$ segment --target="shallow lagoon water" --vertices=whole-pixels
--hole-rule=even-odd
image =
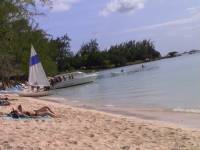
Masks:
[[[87,105],[96,106],[116,107],[123,108],[133,107],[154,108],[172,109],[176,111],[187,111],[200,112],[200,54],[195,54],[191,55],[187,55],[175,58],[165,59],[144,64],[145,67],[142,70],[141,64],[106,70],[104,71],[100,71],[98,79],[93,83],[62,89],[56,90],[56,96],[66,98],[68,102],[85,104]],[[124,73],[113,76],[112,72],[119,72],[122,68],[126,72]]]

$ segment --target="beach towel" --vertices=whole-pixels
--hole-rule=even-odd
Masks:
[[[48,116],[34,116],[34,117],[21,114],[20,115],[13,112],[12,112],[8,114],[4,114],[0,115],[0,118],[7,120],[30,120],[34,119],[39,120],[37,119],[42,120],[48,120],[52,117]]]
[[[24,118],[28,118],[31,117],[24,114],[20,114],[15,112],[16,111],[12,111],[8,114],[7,115],[7,116],[15,119]]]
[[[0,106],[9,106],[10,104],[10,102],[6,100],[1,100],[0,98]]]
[[[1,114],[0,119],[11,121],[29,121],[33,120],[37,121],[41,120],[42,121],[51,121],[51,117],[47,116],[41,117],[42,116],[36,117],[28,117],[28,116],[21,118],[22,117],[17,118],[14,118],[10,116],[6,115],[2,115]]]

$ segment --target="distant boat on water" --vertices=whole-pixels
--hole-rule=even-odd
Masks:
[[[126,70],[125,72],[122,68],[120,71],[115,72],[111,72],[111,75],[116,76],[126,74]]]
[[[50,88],[50,84],[47,78],[41,63],[39,58],[33,46],[31,46],[31,52],[29,68],[29,75],[28,84],[26,88],[21,92],[17,93],[20,95],[18,96],[29,97],[37,97],[46,96],[51,94],[53,93],[49,90]]]
[[[141,66],[142,67],[140,67],[137,69],[130,71],[131,70],[127,71],[124,71],[126,70],[122,69],[119,71],[111,72],[111,75],[114,76],[124,75],[138,72],[144,71],[146,67],[143,63]]]
[[[73,73],[61,74],[63,75],[58,75],[50,79],[50,83],[52,87],[52,88],[57,89],[62,88],[69,87],[77,85],[85,84],[87,83],[94,82],[96,79],[98,75],[95,73],[87,73],[89,74],[82,72],[71,72]]]

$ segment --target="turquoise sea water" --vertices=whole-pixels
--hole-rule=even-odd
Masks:
[[[200,111],[200,54],[195,54],[193,55],[187,55],[179,57],[168,59],[161,60],[144,64],[145,67],[142,70],[141,65],[142,64],[107,70],[99,72],[99,76],[97,80],[93,83],[78,86],[62,89],[56,90],[56,96],[66,98],[68,102],[74,102],[83,104],[96,106],[119,107],[123,108],[130,107],[141,107],[160,108],[173,109],[179,111],[185,110],[186,111]],[[122,68],[125,72],[124,74],[112,75],[112,72],[119,72]]]

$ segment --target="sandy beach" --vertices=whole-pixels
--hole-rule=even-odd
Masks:
[[[11,101],[12,105],[5,107],[0,106],[0,112],[9,113],[12,108],[20,104],[24,107],[25,110],[31,110],[39,108],[43,106],[49,106],[58,116],[58,118],[23,119],[15,120],[8,118],[0,118],[0,150],[10,149],[19,150],[25,149],[56,150],[54,149],[63,150],[69,149],[78,150],[144,150],[200,150],[200,131],[196,129],[182,127],[178,125],[156,121],[145,120],[133,117],[128,117],[120,115],[116,115],[108,113],[80,108],[78,108],[67,105],[54,102],[44,101],[38,99],[15,97],[18,100]]]

